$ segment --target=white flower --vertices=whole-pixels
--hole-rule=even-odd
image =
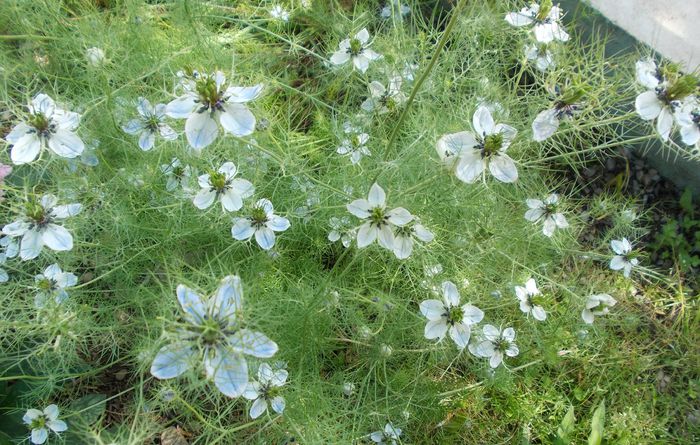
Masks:
[[[382,9],[380,15],[383,18],[390,18],[393,14],[397,19],[402,20],[403,16],[408,15],[411,11],[410,7],[402,3],[401,0],[390,0]]]
[[[178,187],[182,187],[183,191],[188,193],[192,191],[191,186],[191,182],[194,175],[194,172],[191,166],[187,165],[183,167],[181,161],[177,158],[173,158],[170,163],[161,165],[161,171],[166,175],[166,190],[171,192],[176,190]]]
[[[137,108],[140,117],[132,120],[122,127],[123,131],[131,135],[140,135],[139,140],[139,146],[144,152],[152,149],[155,143],[156,134],[160,134],[165,140],[171,141],[177,138],[177,133],[168,125],[164,123],[166,104],[161,104],[151,105],[149,101],[143,97],[139,97]]]
[[[518,173],[514,161],[505,153],[518,131],[509,125],[495,123],[487,106],[481,105],[477,109],[473,117],[473,125],[476,135],[466,131],[445,135],[437,142],[437,151],[445,165],[451,166],[456,163],[455,174],[457,178],[466,183],[474,183],[481,177],[487,167],[496,179],[502,182],[511,183],[517,181]],[[458,163],[453,159],[459,158]]]
[[[197,74],[190,78],[182,77],[180,85],[184,94],[167,104],[165,111],[168,116],[180,119],[187,119],[185,125],[185,132],[188,142],[192,148],[198,151],[208,146],[216,139],[218,132],[217,117],[224,131],[239,137],[250,135],[255,131],[256,118],[244,104],[258,97],[264,87],[261,83],[252,87],[236,87],[227,85],[225,75],[217,70],[213,75]]]
[[[249,413],[250,417],[255,419],[267,411],[269,403],[273,411],[281,415],[285,408],[285,399],[277,394],[278,388],[284,385],[288,376],[287,370],[283,369],[273,370],[268,363],[263,363],[259,366],[258,373],[258,381],[253,381],[249,382],[242,396],[249,400],[253,400]]]
[[[286,230],[290,227],[290,223],[288,219],[274,214],[273,204],[268,199],[260,199],[256,203],[251,212],[251,216],[243,218],[238,218],[234,219],[234,224],[231,230],[233,238],[237,240],[247,240],[254,236],[258,244],[262,249],[267,250],[271,249],[274,245],[276,239],[275,232],[281,232]]]
[[[74,133],[80,123],[80,114],[57,108],[55,102],[48,95],[41,93],[33,98],[29,105],[30,115],[27,120],[16,125],[4,139],[12,146],[10,155],[13,163],[17,165],[29,163],[35,160],[39,155],[41,150],[47,147],[57,155],[66,158],[74,158],[80,156],[85,148],[83,141]]]
[[[96,67],[100,67],[106,63],[106,59],[105,52],[101,48],[95,47],[91,47],[86,50],[86,58],[90,66]]]
[[[643,120],[650,121],[656,119],[656,129],[662,140],[667,141],[672,130],[674,113],[682,107],[684,99],[692,98],[691,94],[697,89],[697,79],[691,75],[682,75],[669,68],[662,70],[658,68],[653,60],[641,60],[636,63],[636,80],[648,90],[638,95],[635,101],[635,108],[638,114]]]
[[[199,209],[205,209],[211,206],[217,199],[221,202],[223,210],[232,212],[240,210],[243,205],[243,199],[247,198],[253,195],[254,191],[254,186],[250,181],[236,177],[237,169],[233,162],[225,162],[218,170],[198,176],[198,183],[201,189],[195,196],[193,200],[194,205]]]
[[[386,211],[386,196],[384,191],[378,184],[374,183],[370,189],[368,199],[359,199],[353,201],[346,206],[350,213],[364,221],[358,230],[357,239],[358,248],[363,248],[371,244],[377,239],[382,247],[390,250],[394,250],[394,234],[392,228],[396,226],[400,227],[405,225],[413,220],[413,216],[405,209],[401,207]]]
[[[378,444],[386,444],[397,445],[398,441],[402,433],[401,429],[393,426],[393,424],[389,422],[385,426],[383,431],[378,431],[371,433],[370,438],[372,441]]]
[[[552,92],[556,97],[551,107],[538,113],[532,124],[533,139],[538,142],[544,141],[553,135],[558,129],[561,121],[571,119],[576,114],[580,112],[582,108],[580,101],[584,94],[584,90],[580,88],[568,88],[563,92],[557,85]]]
[[[700,144],[700,101],[693,97],[693,100],[689,100],[684,103],[676,114],[676,120],[680,127],[680,132],[683,143],[689,146],[698,145]]]
[[[520,309],[523,313],[530,314],[538,321],[544,321],[546,318],[546,313],[544,309],[541,305],[536,304],[535,300],[540,293],[539,289],[537,287],[535,280],[531,278],[526,282],[525,287],[515,286],[515,292],[517,297],[520,301]]]
[[[615,270],[623,270],[623,275],[628,278],[630,275],[632,268],[639,264],[639,260],[631,255],[633,249],[631,244],[628,239],[622,237],[622,240],[611,240],[611,248],[616,254],[611,260],[609,264],[610,269]]]
[[[328,241],[334,242],[341,240],[342,245],[346,248],[349,248],[356,236],[356,229],[350,228],[350,221],[348,217],[336,218],[338,217],[331,217],[328,224],[331,226],[331,230],[328,235]]]
[[[532,222],[543,221],[543,234],[548,237],[552,237],[556,228],[566,228],[570,225],[563,214],[557,211],[557,207],[559,199],[558,194],[551,194],[543,201],[536,199],[527,199],[526,202],[529,209],[525,214],[525,219]]]
[[[355,384],[350,382],[346,382],[343,384],[343,388],[342,390],[344,395],[348,397],[349,397],[354,393],[355,389]]]
[[[478,308],[470,304],[460,305],[460,296],[456,286],[450,281],[444,281],[442,287],[443,301],[432,299],[423,301],[420,305],[420,312],[429,320],[424,329],[424,335],[426,339],[437,339],[441,341],[448,332],[450,336],[460,350],[465,348],[469,343],[471,332],[471,326],[481,321],[485,314]]]
[[[569,35],[563,28],[560,22],[561,18],[561,9],[557,6],[553,6],[551,0],[544,0],[541,6],[534,2],[528,7],[523,8],[518,12],[511,12],[505,15],[505,20],[510,24],[517,27],[534,25],[534,35],[536,40],[541,43],[548,43],[557,40],[564,42],[569,40]]]
[[[35,307],[42,308],[49,304],[49,301],[52,297],[56,304],[62,304],[69,296],[65,289],[76,285],[78,280],[77,276],[72,273],[62,271],[58,264],[52,264],[46,268],[43,274],[39,274],[35,276],[35,284],[38,290],[35,299]]]
[[[361,105],[362,109],[368,112],[377,111],[378,114],[384,114],[396,110],[397,107],[406,101],[406,97],[401,90],[402,78],[397,75],[389,78],[388,88],[377,81],[372,81],[369,86],[370,92],[370,97],[365,100]]]
[[[37,257],[45,245],[50,249],[56,251],[70,251],[73,247],[73,239],[71,234],[63,227],[55,223],[79,214],[82,208],[81,204],[76,203],[65,205],[57,205],[58,200],[55,196],[48,194],[42,196],[41,201],[28,203],[25,216],[21,219],[3,227],[2,233],[14,237],[22,237],[19,254],[22,260],[29,260]]]
[[[417,221],[414,221],[413,224],[403,225],[405,226],[395,227],[394,232],[394,244],[393,252],[398,259],[406,259],[411,255],[414,244],[414,238],[425,243],[431,242],[434,238],[434,234]]]
[[[407,62],[405,62],[404,67],[401,73],[401,75],[405,81],[410,82],[414,81],[416,71],[417,71],[419,67],[418,64]]]
[[[30,409],[23,415],[23,421],[31,430],[30,441],[34,444],[40,445],[45,443],[48,438],[49,430],[58,433],[68,430],[67,424],[63,421],[58,419],[59,413],[59,409],[54,403],[44,408],[43,412],[37,409]]]
[[[177,286],[177,298],[184,312],[184,323],[178,323],[175,341],[161,348],[153,361],[150,371],[152,375],[159,379],[168,379],[178,377],[192,367],[196,359],[203,357],[204,368],[207,378],[212,380],[217,388],[228,397],[237,397],[243,394],[248,384],[248,371],[246,355],[261,358],[270,358],[278,351],[278,345],[262,333],[241,327],[239,314],[242,309],[242,286],[239,276],[228,276],[223,279],[214,295],[206,300],[189,288],[181,284]]]
[[[341,155],[349,155],[353,165],[359,163],[363,156],[369,156],[372,154],[366,146],[369,139],[369,135],[351,126],[347,125],[345,127],[345,133],[349,135],[347,138],[342,141],[341,145],[337,148],[336,152]]]
[[[477,343],[473,343],[469,345],[470,352],[477,357],[488,358],[491,368],[496,368],[503,362],[504,354],[509,357],[514,357],[519,354],[519,350],[517,346],[514,342],[516,334],[514,328],[508,327],[502,331],[492,325],[488,324],[483,327],[483,339]]]
[[[289,20],[289,13],[280,5],[276,5],[270,10],[270,14],[272,18],[279,21],[286,22]]]
[[[535,67],[540,71],[544,72],[556,66],[553,55],[546,45],[541,45],[531,44],[526,46],[524,50],[527,60],[534,61],[535,63]]]
[[[581,316],[585,323],[589,324],[593,324],[595,316],[605,315],[609,313],[609,308],[614,306],[617,302],[613,297],[608,294],[596,294],[588,297],[585,307],[582,312]]]
[[[369,48],[368,42],[371,36],[365,27],[353,37],[345,39],[339,43],[339,50],[334,53],[330,59],[331,63],[335,65],[341,65],[351,60],[353,67],[362,73],[365,73],[369,66],[369,62],[379,59],[382,56]]]

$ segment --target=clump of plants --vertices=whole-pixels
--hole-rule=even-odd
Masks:
[[[647,229],[634,197],[607,192],[592,203],[565,184],[566,178],[627,144],[652,142],[686,158],[698,157],[698,76],[647,55],[606,57],[604,39],[583,42],[568,11],[550,2],[285,1],[115,2],[7,0],[0,7],[0,96],[5,150],[1,159],[0,314],[0,442],[99,444],[330,443],[692,443],[698,436],[697,399],[685,397],[697,380],[696,297],[676,288],[676,281],[653,268],[642,240]],[[668,232],[683,267],[695,267],[696,249],[673,238]],[[597,223],[596,215],[605,215],[606,223],[585,246],[577,241]],[[696,230],[691,206],[680,224],[684,231]]]

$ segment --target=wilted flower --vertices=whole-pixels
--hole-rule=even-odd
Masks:
[[[232,212],[240,210],[243,205],[243,199],[247,198],[253,195],[254,191],[254,186],[250,181],[240,178],[235,178],[237,172],[237,168],[233,162],[226,162],[216,171],[211,171],[198,177],[198,183],[201,189],[195,196],[193,200],[194,205],[200,209],[205,209],[211,206],[217,199],[221,202],[223,210]]]
[[[65,228],[55,223],[76,215],[81,212],[82,206],[78,203],[57,206],[58,200],[55,196],[48,194],[42,196],[39,202],[33,200],[27,203],[25,214],[23,218],[10,224],[5,225],[2,230],[3,234],[13,237],[22,237],[19,254],[22,260],[29,260],[37,257],[45,245],[50,249],[56,251],[70,251],[73,246],[73,237]]]
[[[262,333],[242,327],[239,314],[242,309],[242,286],[239,276],[227,276],[221,282],[215,294],[206,300],[189,288],[181,284],[177,286],[176,294],[183,311],[183,322],[178,324],[175,341],[161,348],[154,360],[150,370],[151,374],[159,379],[168,379],[177,377],[191,368],[196,360],[202,357],[207,378],[212,380],[217,388],[228,397],[237,397],[243,394],[248,384],[248,371],[246,355],[262,358],[272,357],[278,350],[278,345]]]
[[[331,217],[328,224],[331,226],[331,230],[328,235],[328,241],[335,242],[340,240],[344,247],[349,248],[356,236],[356,229],[350,227],[350,221],[348,217],[336,218],[338,217]]]
[[[259,84],[252,87],[240,87],[228,86],[225,75],[219,71],[211,75],[196,73],[190,77],[184,76],[180,78],[180,88],[184,94],[167,104],[165,112],[168,116],[181,119],[187,119],[185,125],[185,133],[190,146],[196,150],[200,150],[213,143],[218,134],[217,118],[225,131],[239,137],[250,135],[255,131],[256,118],[244,104],[257,98],[263,89],[263,85]]]
[[[122,127],[125,132],[131,135],[139,134],[139,146],[144,152],[152,149],[155,143],[157,133],[166,140],[173,140],[177,138],[177,133],[168,125],[164,122],[166,104],[161,104],[151,105],[149,101],[143,97],[139,97],[137,108],[140,117],[132,120]]]
[[[540,71],[544,72],[556,66],[553,55],[546,44],[529,44],[524,49],[526,59],[535,63],[535,67]]]
[[[254,236],[258,245],[265,250],[269,250],[274,246],[276,238],[275,232],[280,232],[285,231],[290,227],[290,223],[288,219],[274,214],[273,204],[267,199],[259,199],[253,208],[249,217],[239,218],[234,219],[234,224],[231,230],[233,238],[237,240],[247,240]]]
[[[345,382],[343,385],[343,394],[348,397],[349,397],[354,393],[355,389],[355,384],[350,382]]]
[[[38,291],[35,298],[35,307],[42,308],[48,304],[50,299],[54,300],[56,304],[62,304],[69,296],[65,289],[76,285],[78,280],[76,275],[72,273],[62,271],[58,264],[52,264],[46,268],[44,272],[35,276],[35,285]]]
[[[354,68],[364,74],[369,66],[369,62],[378,59],[382,56],[369,48],[369,41],[370,35],[365,27],[353,37],[345,39],[340,42],[338,51],[331,56],[330,61],[335,65],[341,65],[351,60]]]
[[[370,92],[370,97],[365,100],[361,105],[362,109],[368,112],[376,111],[379,114],[384,114],[396,110],[396,108],[406,101],[406,95],[401,91],[402,79],[400,76],[396,75],[389,78],[388,88],[377,81],[372,81],[369,86]]]
[[[376,183],[371,186],[368,199],[359,199],[347,204],[347,208],[350,213],[364,221],[364,223],[359,227],[357,237],[358,248],[362,248],[367,246],[378,240],[379,244],[383,247],[390,250],[394,250],[394,235],[392,228],[404,226],[413,220],[413,216],[405,209],[401,207],[386,211],[386,195],[383,189]]]
[[[622,240],[611,240],[611,248],[617,255],[613,256],[609,264],[610,269],[615,270],[622,270],[624,276],[628,278],[630,275],[632,268],[639,264],[639,260],[632,255],[633,250],[631,244],[628,239],[622,237]]]
[[[609,308],[614,306],[617,302],[613,297],[608,294],[596,294],[588,297],[585,307],[582,312],[582,319],[588,324],[593,324],[595,316],[605,315],[609,313]]]
[[[66,158],[74,158],[80,156],[85,147],[83,141],[74,133],[80,123],[80,117],[78,113],[68,111],[58,108],[52,98],[45,94],[41,93],[33,98],[29,105],[29,116],[26,122],[19,122],[4,139],[12,145],[10,156],[13,163],[17,165],[29,163],[35,160],[43,148],[47,147],[57,155]]]
[[[59,409],[54,403],[44,408],[43,412],[37,409],[30,409],[23,415],[23,421],[31,430],[30,441],[34,444],[40,445],[45,443],[49,435],[49,431],[56,433],[64,432],[68,429],[67,424],[63,421],[58,419],[59,413]]]
[[[488,106],[480,105],[473,116],[473,125],[476,135],[466,131],[445,135],[437,142],[437,150],[443,162],[450,167],[456,163],[455,173],[456,177],[466,183],[473,183],[480,178],[487,167],[497,180],[509,183],[517,181],[518,173],[514,161],[507,155],[506,151],[517,134],[517,129],[505,124],[495,124]],[[458,163],[453,159],[458,158]]]
[[[491,368],[497,368],[503,361],[504,355],[510,357],[514,357],[519,354],[519,350],[517,346],[514,342],[516,334],[514,328],[508,327],[502,331],[492,325],[488,324],[483,327],[483,339],[477,343],[473,343],[469,345],[470,352],[477,357],[488,358]]]
[[[279,414],[283,413],[286,404],[284,398],[278,395],[278,388],[284,385],[288,376],[287,370],[283,369],[277,369],[273,370],[268,363],[262,363],[258,369],[258,381],[253,381],[249,382],[243,395],[246,399],[254,401],[250,409],[249,414],[251,418],[256,419],[268,409],[268,402],[274,412]]]
[[[566,228],[570,225],[563,214],[557,211],[557,207],[559,200],[558,194],[551,194],[543,201],[536,199],[527,199],[526,202],[529,209],[525,214],[525,219],[532,222],[543,221],[543,234],[549,237],[553,236],[554,232],[556,228]]]
[[[543,43],[548,43],[557,40],[565,42],[569,40],[569,36],[563,28],[560,22],[561,18],[561,9],[557,6],[553,6],[551,0],[543,0],[540,5],[534,2],[528,7],[523,8],[518,12],[511,12],[505,15],[505,20],[510,24],[517,27],[534,25],[534,36],[537,41]]]
[[[539,303],[540,292],[534,279],[531,278],[526,282],[525,287],[519,286],[515,286],[515,292],[517,297],[520,301],[520,309],[523,313],[530,314],[538,321],[544,321],[546,318],[546,313],[543,307]]]
[[[563,92],[559,87],[555,87],[553,92],[556,97],[551,107],[538,113],[532,124],[533,139],[538,142],[544,141],[555,133],[559,127],[561,121],[570,119],[581,110],[582,106],[580,101],[584,95],[584,90],[581,88],[568,88]]]
[[[91,47],[86,50],[86,58],[90,66],[96,67],[100,67],[106,63],[106,59],[105,52],[101,48],[95,47]]]
[[[370,438],[372,441],[378,444],[386,444],[397,445],[398,441],[402,433],[401,429],[393,426],[392,422],[388,422],[385,426],[383,431],[378,431],[371,433]]]
[[[429,320],[425,327],[424,333],[425,339],[436,339],[441,340],[448,333],[459,349],[463,349],[468,345],[471,334],[471,326],[481,321],[485,314],[478,308],[469,304],[460,305],[460,296],[456,286],[450,281],[444,281],[442,287],[443,301],[431,299],[423,301],[420,305],[420,312]]]

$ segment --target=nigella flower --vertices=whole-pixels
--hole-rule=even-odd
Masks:
[[[514,342],[516,334],[515,330],[510,327],[502,330],[492,325],[488,324],[483,327],[482,335],[483,337],[479,342],[470,344],[469,349],[472,354],[478,357],[489,358],[489,365],[493,368],[497,368],[503,361],[504,355],[510,357],[514,357],[519,354],[519,350],[517,346]]]
[[[63,421],[58,419],[60,413],[58,408],[55,404],[51,404],[42,411],[35,409],[30,409],[23,415],[23,421],[31,430],[30,441],[34,444],[40,445],[45,443],[49,435],[49,431],[56,433],[64,432],[68,429],[67,424]]]
[[[226,162],[216,171],[211,171],[198,177],[198,183],[201,189],[195,196],[193,200],[194,205],[200,209],[205,209],[209,207],[218,199],[222,203],[223,210],[232,212],[240,210],[243,205],[243,199],[247,198],[253,195],[254,191],[254,186],[250,181],[240,178],[234,178],[237,172],[237,168],[233,162]]]
[[[609,308],[614,306],[617,302],[613,297],[608,294],[596,294],[588,297],[586,303],[581,315],[585,323],[589,324],[593,324],[595,317],[608,314],[609,312]]]
[[[76,285],[78,280],[77,276],[72,273],[62,271],[58,264],[52,264],[46,268],[44,272],[35,276],[35,285],[38,290],[35,299],[35,307],[42,308],[49,304],[49,300],[53,299],[57,305],[63,303],[69,296],[65,289]]]
[[[528,7],[523,8],[518,12],[511,12],[505,15],[505,20],[510,24],[517,27],[534,25],[534,35],[537,41],[543,43],[548,43],[557,40],[564,42],[569,40],[569,35],[563,28],[560,22],[561,18],[561,9],[557,6],[554,7],[551,0],[543,0],[540,5],[534,2]]]
[[[155,143],[156,134],[160,134],[165,140],[171,141],[177,138],[177,133],[168,125],[164,122],[166,104],[161,104],[151,105],[149,101],[143,97],[139,97],[137,108],[140,117],[132,120],[122,127],[125,132],[131,135],[140,135],[139,140],[139,146],[144,152],[152,149]]]
[[[656,119],[656,128],[662,140],[666,141],[669,139],[673,124],[673,114],[682,107],[683,101],[697,91],[698,80],[692,75],[681,75],[673,64],[658,68],[653,60],[641,60],[636,63],[636,77],[638,82],[649,90],[638,95],[635,101],[635,109],[641,118],[648,121]]]
[[[39,202],[31,201],[27,204],[24,217],[21,219],[3,227],[2,233],[14,237],[21,237],[20,249],[19,253],[22,260],[29,260],[37,257],[45,245],[50,249],[56,251],[70,251],[73,246],[73,239],[71,234],[62,226],[56,223],[76,215],[81,212],[82,206],[78,203],[63,205],[57,205],[58,199],[53,195],[48,194],[42,196]]]
[[[384,445],[385,444],[397,445],[398,442],[403,431],[400,428],[396,427],[390,422],[387,422],[383,430],[384,431],[376,431],[370,434],[370,439],[375,443]]]
[[[243,394],[248,384],[248,367],[245,355],[261,358],[271,358],[278,350],[277,344],[260,332],[250,330],[242,326],[239,314],[242,309],[242,286],[239,276],[228,276],[223,279],[214,295],[206,300],[194,291],[181,284],[177,286],[177,298],[184,312],[182,322],[178,323],[175,334],[176,338],[172,343],[161,348],[153,361],[150,371],[152,375],[159,379],[168,379],[178,377],[192,367],[196,359],[203,357],[204,369],[208,379],[212,379],[216,387],[228,397],[237,397]]]
[[[680,132],[683,143],[689,146],[697,145],[700,141],[700,100],[694,98],[694,100],[690,100],[683,104],[680,109],[676,114],[676,120],[680,127]]]
[[[539,113],[534,120],[532,125],[533,139],[538,142],[544,141],[555,133],[559,127],[561,121],[570,119],[582,109],[581,100],[585,93],[583,89],[574,87],[563,90],[556,86],[552,92],[556,98],[552,103],[551,107]]]
[[[247,240],[254,236],[258,245],[265,250],[269,250],[274,246],[276,238],[275,232],[280,232],[285,231],[290,227],[290,223],[288,219],[274,214],[273,204],[267,199],[259,199],[253,208],[249,217],[239,218],[234,219],[234,223],[231,230],[233,238],[237,240]]]
[[[438,141],[437,146],[438,153],[445,164],[451,166],[456,164],[455,171],[456,177],[465,183],[474,183],[482,176],[487,167],[496,179],[502,182],[511,183],[517,181],[518,173],[514,161],[507,155],[506,151],[517,134],[517,130],[509,125],[494,122],[491,112],[487,106],[481,104],[474,114],[472,122],[476,135],[466,131],[445,135]],[[458,162],[453,159],[459,158]]]
[[[413,222],[403,226],[398,226],[394,228],[394,244],[393,252],[398,259],[406,259],[411,255],[414,245],[414,239],[427,243],[431,242],[434,238],[434,234],[431,232],[416,220],[413,221]]]
[[[29,105],[29,116],[26,122],[19,122],[4,139],[12,146],[10,154],[12,162],[17,165],[33,162],[39,155],[41,150],[47,147],[57,155],[66,158],[74,158],[80,156],[85,147],[83,142],[75,133],[80,121],[80,117],[78,113],[68,111],[58,108],[52,98],[45,94],[41,93],[33,98]]]
[[[520,309],[523,313],[532,315],[537,321],[544,321],[546,318],[546,313],[543,307],[539,304],[539,299],[541,294],[534,279],[531,278],[526,282],[525,287],[519,286],[515,286],[515,292],[517,297],[520,301]]]
[[[368,199],[359,199],[347,204],[347,210],[351,213],[365,222],[359,227],[357,237],[358,248],[362,248],[367,246],[378,240],[379,244],[383,247],[390,250],[394,250],[394,237],[393,228],[403,226],[409,223],[413,220],[413,216],[405,209],[401,207],[386,211],[386,196],[384,191],[378,184],[374,183],[370,189]]]
[[[401,21],[406,14],[407,15],[412,11],[408,5],[402,3],[401,0],[391,0],[381,9],[380,16],[385,19],[394,16]]]
[[[262,363],[258,369],[258,381],[249,382],[243,395],[246,399],[254,401],[250,409],[249,414],[251,418],[255,419],[268,410],[268,403],[275,413],[282,414],[286,405],[284,398],[278,395],[279,388],[284,385],[288,377],[288,371],[284,369],[279,369],[273,370],[271,366],[266,363]]]
[[[625,277],[629,278],[632,268],[637,266],[639,264],[639,260],[633,256],[633,250],[632,245],[627,238],[622,237],[622,240],[612,240],[610,244],[612,249],[616,255],[611,260],[609,264],[610,269],[615,270],[622,270]]]
[[[524,49],[526,59],[535,63],[535,67],[540,71],[544,72],[556,66],[553,55],[546,44],[529,44]]]
[[[339,50],[334,53],[330,59],[331,63],[335,65],[341,65],[351,60],[354,68],[364,74],[369,66],[369,62],[378,59],[382,56],[369,48],[369,43],[370,35],[365,27],[353,37],[345,39],[339,43]]]
[[[342,141],[341,145],[337,148],[336,152],[341,155],[349,155],[352,164],[356,164],[359,163],[363,156],[369,156],[372,154],[366,146],[370,136],[359,129],[346,122],[345,128],[344,130],[348,137]]]
[[[527,199],[526,203],[529,208],[525,214],[525,219],[532,222],[543,221],[543,234],[548,237],[552,237],[556,228],[566,228],[570,225],[563,214],[557,211],[559,199],[558,194],[551,194],[543,201],[536,199]]]
[[[286,22],[289,20],[289,12],[284,9],[281,5],[275,5],[270,11],[270,16],[274,19],[279,21]]]
[[[351,245],[356,236],[356,229],[350,228],[350,221],[348,217],[336,218],[338,217],[330,217],[329,223],[331,230],[328,235],[328,241],[335,242],[339,240],[346,249]]]
[[[471,332],[471,326],[481,321],[485,314],[478,308],[470,304],[460,305],[460,296],[455,284],[450,281],[444,281],[442,287],[443,301],[431,299],[423,301],[420,305],[420,312],[429,320],[425,327],[424,333],[425,339],[436,339],[441,340],[448,333],[459,349],[464,349],[469,343]]]
[[[188,193],[192,191],[190,185],[192,179],[194,175],[194,172],[191,166],[187,165],[183,166],[181,162],[178,158],[173,158],[170,163],[161,165],[161,170],[166,177],[166,190],[171,192],[176,190],[178,187],[182,187],[183,191]]]
[[[101,48],[95,47],[91,47],[86,50],[86,58],[90,66],[97,67],[103,66],[107,61],[105,53]]]
[[[368,112],[376,111],[379,114],[384,114],[393,111],[404,102],[406,101],[406,96],[401,90],[402,80],[401,76],[395,75],[390,77],[388,87],[377,81],[372,81],[369,86],[370,92],[370,97],[365,100],[361,105],[362,109]]]
[[[174,118],[187,119],[185,125],[185,133],[190,146],[197,151],[209,146],[216,138],[218,133],[217,117],[224,131],[239,137],[250,135],[255,131],[256,118],[244,104],[257,98],[263,89],[263,85],[259,84],[252,87],[240,87],[228,86],[225,75],[219,71],[211,75],[198,73],[190,77],[184,76],[180,78],[180,89],[184,92],[181,96],[167,104],[165,111],[167,115]]]

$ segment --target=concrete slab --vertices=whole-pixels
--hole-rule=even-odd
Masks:
[[[612,22],[633,36],[638,40],[647,44],[667,58],[681,64],[687,72],[692,72],[698,69],[700,65],[700,0],[588,0],[588,3],[604,15]]]

